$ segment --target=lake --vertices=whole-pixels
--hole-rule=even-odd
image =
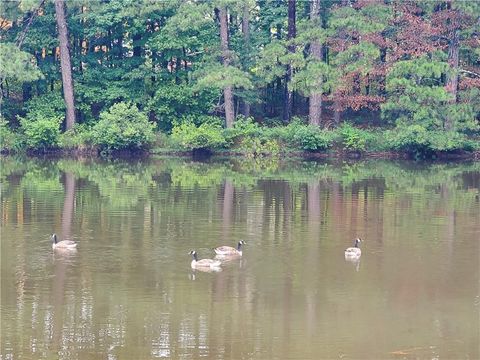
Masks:
[[[2,184],[1,217],[1,359],[150,359],[154,358],[207,359],[479,359],[480,163],[421,163],[372,160],[355,162],[325,162],[258,160],[213,160],[198,162],[187,159],[154,158],[130,162],[119,160],[22,159],[7,157],[0,159]],[[200,258],[214,258],[213,248],[220,245],[234,246],[244,239],[243,257],[225,260],[220,271],[192,271],[190,251],[195,248]],[[50,233],[78,242],[78,251],[52,251]],[[345,261],[344,251],[358,237],[362,238],[360,261]]]

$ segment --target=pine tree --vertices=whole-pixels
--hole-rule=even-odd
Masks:
[[[65,14],[65,4],[64,0],[55,0],[55,11],[58,29],[58,35],[60,46],[60,57],[63,87],[65,106],[66,104],[66,129],[68,130],[74,127],[75,121],[75,112],[74,89],[71,64],[68,43],[68,32]]]
[[[220,36],[222,55],[222,59],[224,67],[228,68],[231,62],[230,57],[229,49],[228,30],[228,24],[227,17],[228,15],[226,7],[221,7],[218,12],[220,25]],[[235,117],[233,97],[233,90],[231,85],[228,85],[223,88],[224,94],[225,122],[227,128],[233,127]]]

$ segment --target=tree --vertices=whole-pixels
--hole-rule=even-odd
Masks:
[[[471,41],[471,36],[475,37],[474,22],[470,11],[478,9],[478,5],[467,5],[465,9],[458,3],[452,8],[450,2],[429,3],[419,2],[399,3],[392,22],[396,30],[388,41],[391,54],[389,61],[386,82],[387,100],[382,106],[382,116],[401,127],[417,125],[428,131],[471,131],[479,128],[475,119],[480,110],[478,104],[472,99],[478,95],[474,82],[467,79],[459,79],[460,70],[459,61],[459,47],[463,45],[465,55],[471,53],[475,58],[474,51],[478,46],[478,41]]]
[[[334,123],[339,124],[341,112],[347,109],[351,109],[355,111],[365,108],[376,110],[384,99],[381,93],[382,89],[380,84],[383,74],[378,72],[377,68],[381,67],[381,47],[384,42],[382,34],[386,28],[391,15],[391,8],[381,3],[373,1],[358,2],[353,6],[349,6],[345,0],[342,6],[334,7],[329,17],[328,30],[330,34],[328,41],[330,53],[330,63],[335,69],[335,77],[330,98],[333,102],[334,118]]]
[[[452,106],[458,103],[459,76],[460,72],[460,48],[463,44],[464,49],[467,42],[475,32],[473,28],[476,19],[478,20],[478,13],[480,10],[480,5],[476,4],[463,4],[458,1],[450,1],[441,2],[433,12],[432,17],[432,21],[434,28],[434,39],[438,39],[437,43],[447,51],[447,62],[450,68],[445,75],[445,89],[451,96],[447,103]],[[455,125],[455,117],[451,114],[447,114],[445,121],[445,129],[449,131],[454,129]]]
[[[2,114],[14,131],[23,131],[19,119],[57,118],[66,111],[57,107],[53,118],[42,104],[58,99],[67,105],[66,128],[77,122],[89,127],[99,122],[101,113],[118,103],[131,101],[162,131],[171,132],[175,124],[192,123],[197,129],[203,123],[233,125],[236,113],[255,116],[256,121],[270,123],[281,117],[287,123],[294,113],[316,126],[327,127],[333,122],[339,124],[341,115],[350,121],[365,123],[382,119],[386,125],[426,127],[424,131],[478,133],[480,116],[480,88],[478,15],[480,2],[445,0],[426,1],[418,0],[399,1],[353,0],[322,1],[240,0],[185,1],[117,0],[68,2],[68,17],[65,18],[65,1],[22,0],[2,3],[2,15],[0,19]],[[21,50],[11,48],[21,44]]]
[[[321,120],[322,106],[322,96],[332,88],[333,70],[322,58],[322,46],[326,39],[327,32],[322,25],[322,21],[320,17],[320,1],[310,3],[310,18],[298,22],[297,35],[294,41],[296,45],[296,60],[293,62],[295,71],[290,85],[293,89],[298,91],[303,95],[309,98],[309,124],[316,126],[323,125]]]
[[[399,61],[392,65],[387,75],[386,88],[388,99],[386,103],[382,105],[382,111],[385,118],[394,120],[398,126],[419,125],[428,130],[436,130],[444,128],[446,110],[444,105],[450,97],[449,94],[441,82],[442,77],[448,70],[448,64],[444,62],[433,60],[426,56],[421,57],[408,60]]]
[[[250,30],[249,11],[248,3],[247,3],[243,5],[242,20],[242,26],[241,24],[243,36],[244,39],[245,49],[249,54],[250,48]],[[242,107],[242,113],[245,117],[249,117],[250,115],[250,105],[248,101],[244,99],[242,101],[243,106]]]
[[[225,6],[220,8],[218,12],[220,25],[220,39],[221,43],[222,59],[224,67],[228,68],[231,62],[231,55],[229,51],[228,28],[227,13],[227,9]],[[226,128],[230,128],[234,126],[233,125],[235,117],[233,95],[233,89],[231,85],[224,86],[224,97],[225,119]]]
[[[66,106],[66,130],[73,128],[75,121],[75,112],[74,91],[70,55],[68,45],[68,32],[65,14],[65,0],[55,0],[55,11],[58,29],[58,37],[60,45],[60,58],[64,99]]]
[[[39,70],[33,58],[29,53],[19,50],[18,47],[11,43],[0,43],[0,63],[2,67],[0,74],[0,100],[4,97],[9,97],[9,82],[16,82],[20,84],[27,82],[31,82],[36,80],[42,78],[42,74]]]
[[[295,46],[293,40],[296,35],[296,0],[288,0],[288,26],[287,41],[289,41],[288,50],[289,53],[295,53]],[[287,87],[291,79],[293,74],[292,66],[289,62],[287,65],[287,72],[285,80],[285,93],[284,104],[283,121],[289,122],[292,115],[293,103],[293,91]]]
[[[321,90],[321,82],[319,88],[317,91],[314,90],[310,95],[309,102],[309,124],[318,126],[321,124],[322,102],[322,92],[318,90]],[[311,9],[310,16],[314,23],[316,23],[319,25],[321,5],[321,0],[314,0],[311,4]],[[310,52],[312,57],[317,61],[321,61],[322,53],[322,46],[319,39],[312,42],[310,46]]]

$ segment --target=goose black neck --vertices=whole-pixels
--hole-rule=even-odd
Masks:
[[[238,242],[237,249],[239,252],[241,250],[242,244],[241,242]]]
[[[195,261],[198,261],[197,254],[195,251],[192,255]]]

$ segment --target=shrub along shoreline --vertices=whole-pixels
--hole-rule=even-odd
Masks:
[[[198,125],[193,120],[174,123],[170,133],[161,132],[148,120],[148,116],[131,103],[120,102],[100,114],[99,120],[93,124],[78,124],[71,130],[62,133],[60,130],[61,118],[43,113],[29,113],[26,118],[20,120],[20,127],[12,131],[5,120],[0,120],[0,141],[2,153],[16,153],[39,154],[52,153],[100,155],[131,154],[135,153],[182,156],[197,153],[205,153],[252,158],[273,157],[295,157],[318,158],[332,157],[355,158],[365,157],[425,159],[468,158],[478,159],[480,150],[480,136],[475,133],[469,134],[456,131],[441,131],[429,129],[419,125],[406,125],[387,128],[371,127],[345,122],[336,128],[326,129],[306,124],[306,119],[295,118],[288,124],[276,123],[260,124],[251,118],[238,117],[232,128],[223,128],[222,119],[217,117],[202,118],[202,122]]]
[[[274,158],[281,160],[284,159],[303,159],[307,160],[340,159],[356,160],[365,159],[404,160],[457,161],[470,161],[468,160],[480,161],[480,150],[470,151],[459,150],[454,152],[436,152],[427,157],[416,157],[412,154],[407,152],[393,151],[375,151],[353,152],[347,152],[340,149],[323,152],[291,151],[284,151],[276,155],[266,154],[259,157],[253,157],[248,154],[237,151],[223,150],[179,150],[167,148],[158,148],[138,150],[117,150],[107,153],[103,152],[96,146],[88,147],[81,146],[77,148],[54,148],[43,150],[30,150],[20,151],[3,148],[0,149],[0,156],[5,156],[23,154],[32,157],[77,157],[102,158],[106,157],[139,159],[153,156],[170,157],[188,157],[201,158],[220,157],[261,159]]]

